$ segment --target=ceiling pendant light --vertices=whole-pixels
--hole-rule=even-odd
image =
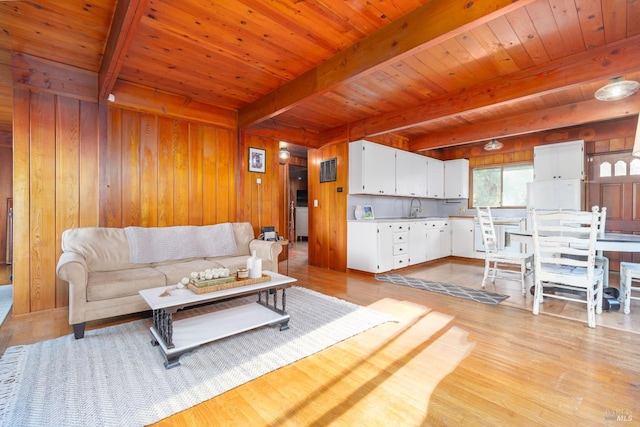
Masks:
[[[484,145],[484,150],[488,151],[492,151],[501,149],[503,147],[503,143],[500,142],[495,139],[491,139],[491,141]]]
[[[289,158],[290,158],[290,154],[289,150],[285,147],[281,147],[279,153],[279,158],[285,160]]]
[[[613,101],[623,99],[636,93],[640,87],[640,83],[628,80],[622,80],[622,77],[617,77],[612,79],[609,83],[595,92],[595,99],[602,101]]]

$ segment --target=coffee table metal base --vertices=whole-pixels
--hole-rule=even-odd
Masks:
[[[260,327],[280,325],[280,331],[287,330],[290,317],[286,312],[286,292],[285,288],[278,289],[272,288],[258,293],[258,300],[253,303],[179,320],[173,322],[173,315],[180,307],[171,307],[153,310],[154,325],[150,329],[152,336],[151,344],[159,347],[165,359],[164,367],[169,369],[180,365],[179,359],[183,354],[187,353],[204,344]],[[279,298],[281,308],[277,308]]]

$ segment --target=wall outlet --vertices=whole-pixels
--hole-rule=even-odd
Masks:
[[[257,178],[256,181],[257,184],[261,184],[261,178]]]
[[[459,213],[464,213],[466,209],[464,206],[460,206],[459,209]]]

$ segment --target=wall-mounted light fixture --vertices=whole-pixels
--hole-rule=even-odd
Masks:
[[[289,151],[286,147],[281,147],[279,153],[279,158],[285,160],[291,157],[289,156],[291,155]]]
[[[595,99],[602,101],[613,101],[622,99],[630,96],[636,93],[640,87],[640,83],[628,80],[622,80],[622,77],[617,77],[612,79],[608,84],[599,89],[595,93]]]
[[[491,139],[491,141],[484,145],[484,150],[488,151],[492,151],[501,149],[503,147],[503,143],[502,143],[494,138],[495,139]]]

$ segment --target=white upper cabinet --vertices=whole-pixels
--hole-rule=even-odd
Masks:
[[[449,199],[454,199],[469,198],[469,159],[457,159],[455,160],[449,160],[444,162],[444,198]]]
[[[534,147],[534,180],[539,181],[543,180],[562,179],[584,179],[584,141],[580,140],[570,142],[537,146]]]
[[[430,158],[427,157],[427,192],[426,197],[433,198],[444,198],[444,162],[438,159]]]
[[[396,195],[412,197],[427,197],[427,157],[402,150],[396,150]]]
[[[390,147],[361,140],[349,143],[349,194],[363,194],[396,195],[396,164],[395,160],[396,150]]]

